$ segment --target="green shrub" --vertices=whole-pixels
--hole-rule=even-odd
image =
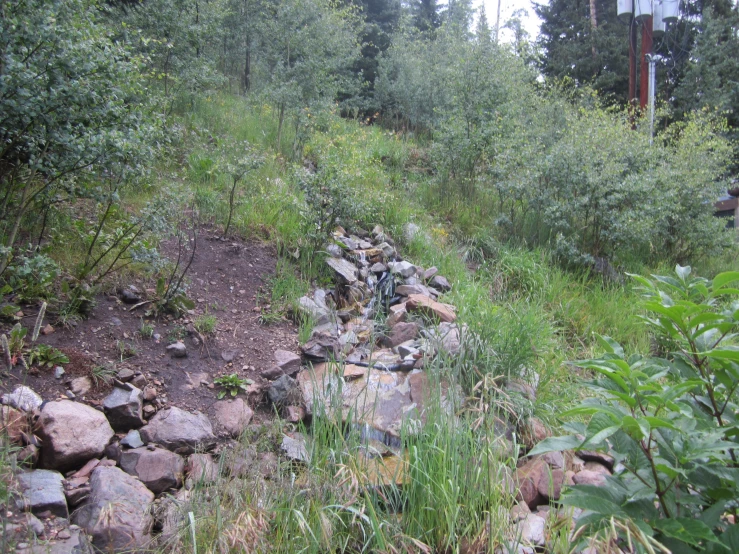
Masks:
[[[676,277],[654,276],[650,279],[635,276],[645,295],[644,307],[651,313],[644,321],[660,336],[669,338],[676,349],[663,359],[634,355],[626,357],[622,346],[606,336],[598,338],[605,352],[601,357],[577,362],[577,366],[593,370],[598,376],[589,386],[598,395],[585,401],[567,414],[591,416],[588,423],[568,423],[569,436],[547,439],[531,450],[530,455],[568,448],[605,451],[615,458],[617,470],[604,487],[574,486],[563,496],[563,503],[586,510],[577,523],[585,535],[602,542],[614,539],[627,541],[627,530],[644,551],[658,543],[673,552],[734,553],[739,545],[739,527],[723,517],[727,513],[736,513],[739,488],[737,453],[739,438],[737,391],[739,387],[739,290],[730,286],[739,282],[739,272],[721,273],[711,281],[691,276],[691,268],[677,266]]]

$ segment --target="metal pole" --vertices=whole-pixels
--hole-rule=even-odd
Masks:
[[[502,0],[498,0],[497,7],[497,12],[495,30],[495,40],[496,46],[499,42],[499,36],[500,20],[500,16],[501,4]]]
[[[636,68],[637,34],[637,24],[632,13],[631,20],[629,26],[629,80],[628,103],[631,124],[633,129],[635,129],[635,114],[637,103],[637,73]]]
[[[655,60],[653,55],[648,55],[647,58],[649,66],[649,81],[648,85],[649,103],[650,133],[650,147],[653,143],[654,129],[654,114],[655,82]]]
[[[640,75],[640,106],[642,110],[647,107],[648,99],[648,80],[647,55],[652,54],[652,18],[651,16],[644,19],[642,23],[642,37]]]

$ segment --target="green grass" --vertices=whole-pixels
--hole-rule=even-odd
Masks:
[[[200,334],[204,336],[210,336],[214,335],[216,330],[218,321],[216,316],[209,314],[204,314],[196,317],[193,321],[193,325]]]

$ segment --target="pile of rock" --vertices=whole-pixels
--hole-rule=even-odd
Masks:
[[[18,473],[16,487],[19,494],[11,507],[7,539],[14,539],[21,553],[42,553],[50,549],[57,554],[90,552],[90,545],[105,551],[124,551],[144,548],[152,544],[154,523],[153,508],[157,495],[176,494],[177,488],[214,483],[218,477],[218,465],[209,452],[218,441],[207,415],[174,407],[162,408],[147,420],[143,411],[144,392],[130,383],[117,381],[113,390],[98,407],[66,399],[45,402],[30,388],[23,386],[4,396],[0,414],[0,439],[24,448],[15,456],[22,465],[34,468]],[[252,411],[242,398],[217,402],[214,407],[218,428],[227,436],[239,436],[251,421]],[[165,510],[163,515],[172,520],[172,513]],[[52,543],[39,543],[44,538]]]
[[[301,413],[311,417],[318,409],[337,405],[335,396],[339,390],[343,418],[362,427],[366,434],[391,446],[399,446],[400,428],[415,429],[423,422],[432,384],[424,367],[441,352],[454,355],[460,352],[463,330],[457,325],[454,306],[441,301],[441,297],[452,289],[452,284],[433,267],[426,269],[412,264],[399,256],[393,241],[379,225],[371,233],[358,229],[352,234],[339,227],[333,235],[333,242],[326,247],[328,255],[325,261],[335,275],[336,287],[331,290],[319,289],[299,300],[298,308],[302,315],[315,323],[311,336],[301,349],[310,366],[298,374],[296,384],[280,372],[268,370],[267,378],[278,377],[270,390],[270,397],[276,404],[285,399],[289,390],[297,385],[302,397]],[[451,407],[453,387],[444,382],[441,387],[441,405]],[[284,409],[295,412],[297,408],[288,402]]]

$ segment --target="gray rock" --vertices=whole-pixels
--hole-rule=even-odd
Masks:
[[[289,351],[283,350],[276,350],[274,353],[274,358],[278,367],[281,368],[284,373],[289,375],[293,375],[299,371],[301,366],[301,358],[299,355]]]
[[[429,268],[423,273],[423,280],[428,281],[438,274],[438,268],[435,266],[433,266]]]
[[[169,352],[173,358],[183,358],[187,356],[187,350],[185,344],[182,342],[178,341],[167,346],[166,348],[167,352]]]
[[[56,366],[54,372],[55,378],[60,380],[65,373],[65,370],[60,366]]]
[[[135,292],[128,288],[119,290],[119,297],[124,303],[129,304],[135,304],[141,302],[140,296]]]
[[[277,366],[272,366],[261,371],[261,376],[266,379],[272,381],[280,377],[284,374],[283,370]]]
[[[378,263],[373,264],[369,269],[371,273],[379,274],[383,273],[387,271],[387,266],[383,264],[378,262]]]
[[[423,285],[417,284],[405,284],[397,287],[395,291],[397,295],[405,296],[409,296],[412,294],[419,294],[425,296],[431,297],[432,295],[431,291]]]
[[[118,380],[125,383],[130,381],[135,377],[135,372],[129,368],[124,367],[118,371],[117,376]]]
[[[338,340],[330,336],[320,335],[313,337],[300,348],[306,357],[312,360],[325,360],[331,358],[336,358],[339,352]]]
[[[156,517],[161,527],[161,532],[159,536],[159,541],[162,546],[169,546],[175,543],[180,536],[183,529],[188,525],[187,514],[191,509],[191,505],[190,500],[191,492],[182,488],[174,496],[168,495],[162,499],[161,507],[157,512]]]
[[[143,394],[141,390],[130,385],[124,387],[115,387],[111,393],[103,400],[103,407],[109,421],[114,430],[119,431],[124,431],[141,427],[144,423],[142,411],[143,405]]]
[[[448,280],[444,277],[440,275],[436,275],[431,279],[430,284],[433,288],[438,290],[442,292],[449,292],[452,288],[452,287]]]
[[[324,325],[330,323],[331,319],[328,310],[318,305],[311,297],[304,296],[299,299],[297,308],[300,313],[313,319],[316,325]]]
[[[310,463],[310,456],[306,447],[306,441],[304,436],[299,433],[293,433],[290,435],[284,435],[281,445],[281,450],[288,459],[295,461],[306,463]]]
[[[388,264],[390,268],[391,273],[399,275],[404,278],[410,277],[416,274],[416,269],[414,265],[406,261],[397,262]]]
[[[69,517],[66,499],[63,488],[62,481],[63,477],[59,472],[47,470],[35,470],[19,474],[18,479],[22,493],[19,503],[19,509],[29,510],[34,513],[49,511],[59,517],[67,518]]]
[[[544,532],[546,524],[546,520],[540,516],[533,514],[527,514],[522,521],[517,524],[522,543],[529,545],[543,546],[545,543],[545,537]]]
[[[235,438],[238,438],[248,426],[253,416],[253,411],[243,399],[239,398],[217,401],[214,406],[216,422],[230,435]]]
[[[91,458],[100,457],[114,433],[103,413],[86,405],[66,400],[45,403],[38,421],[38,433],[43,442],[41,462],[44,468],[66,471],[82,464]]]
[[[395,255],[396,252],[395,248],[386,241],[384,241],[377,245],[377,249],[378,247],[382,252],[386,259],[388,259]]]
[[[182,457],[168,450],[157,448],[151,450],[145,447],[125,451],[121,454],[120,465],[125,472],[138,478],[148,489],[157,494],[169,489],[181,486],[184,473],[185,463]]]
[[[197,450],[210,449],[215,443],[216,439],[210,422],[206,416],[199,412],[191,413],[176,407],[171,407],[158,412],[140,431],[141,438],[147,443],[156,443],[168,449],[181,454],[189,454]]]
[[[144,443],[141,438],[138,430],[130,430],[127,434],[122,440],[121,438],[120,444],[129,448],[135,449],[144,446]]]
[[[357,282],[358,278],[358,270],[356,266],[349,261],[343,258],[337,258],[329,257],[325,261],[343,281],[345,283],[351,285]]]
[[[153,521],[149,510],[155,496],[140,481],[115,467],[98,467],[93,471],[90,481],[91,492],[88,502],[77,511],[74,517],[75,522],[86,530],[92,537],[93,545],[100,550],[120,552],[126,550],[141,549],[147,547],[151,540],[150,533]]]
[[[383,345],[388,348],[392,348],[409,341],[416,339],[419,335],[419,326],[415,323],[397,323],[381,341]]]
[[[327,245],[325,249],[327,253],[331,256],[335,258],[341,258],[343,255],[342,249],[336,244],[331,244]]]
[[[580,485],[585,485],[604,486],[606,483],[606,474],[598,471],[588,470],[584,470],[574,474],[573,479],[574,483]]]
[[[461,341],[460,330],[457,324],[454,323],[442,322],[434,329],[428,335],[432,342],[434,347],[447,353],[453,355],[458,354],[461,348]]]
[[[273,382],[267,392],[269,398],[272,403],[278,405],[284,405],[293,403],[294,399],[299,398],[299,393],[296,381],[288,375],[284,375]]]
[[[16,387],[12,393],[4,394],[2,397],[2,404],[8,405],[14,408],[27,412],[32,412],[41,406],[42,402],[42,398],[34,391],[29,387],[23,385]]]

